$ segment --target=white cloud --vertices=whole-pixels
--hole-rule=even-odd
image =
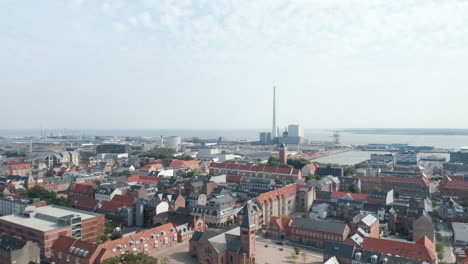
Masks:
[[[129,17],[128,18],[128,22],[133,26],[139,25],[138,24],[138,19],[136,17],[132,16],[131,16]]]
[[[129,29],[127,25],[122,23],[117,22],[113,22],[112,25],[112,27],[114,31],[120,33],[129,31],[127,30]]]
[[[69,3],[72,10],[76,11],[80,11],[81,8],[83,4],[84,0],[69,0]]]
[[[149,13],[145,11],[145,12],[140,13],[138,16],[140,22],[143,26],[148,27],[152,27],[153,25],[153,21],[152,17]]]

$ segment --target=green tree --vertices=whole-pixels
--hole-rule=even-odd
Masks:
[[[372,190],[374,192],[382,192],[382,189],[380,187],[376,186],[374,186]]]
[[[304,214],[303,213],[301,217],[304,218],[310,218],[309,214],[305,213]]]
[[[347,176],[352,176],[356,174],[357,172],[355,168],[353,167],[347,167],[345,168],[344,169],[344,175]]]
[[[318,175],[314,175],[316,176],[314,177],[317,181],[322,179],[322,176],[317,174]]]
[[[437,209],[433,209],[433,217],[437,219],[440,219],[441,217],[440,213]]]
[[[305,166],[311,163],[309,160],[302,158],[298,158],[296,159],[289,159],[287,160],[287,164],[295,168],[296,169],[301,169]]]
[[[443,241],[443,237],[440,232],[437,232],[435,233],[436,239],[438,242],[442,242]]]
[[[352,193],[360,193],[360,190],[358,185],[354,183],[351,183],[349,186],[348,191]]]
[[[118,256],[108,259],[103,262],[103,264],[158,264],[158,259],[155,258],[147,255],[143,253],[139,253],[137,254],[126,254]],[[162,259],[159,263],[163,264],[167,264],[169,262],[163,262],[163,260]]]
[[[156,148],[144,153],[143,153],[139,156],[142,157],[146,157],[158,159],[164,159],[173,158],[173,155],[177,153],[176,152],[174,149],[168,148]]]
[[[444,245],[440,242],[436,242],[436,248],[437,254],[439,259],[442,260],[444,257]]]
[[[294,247],[293,249],[296,255],[299,255],[300,251],[301,251],[298,247]]]
[[[283,182],[281,179],[277,178],[274,180],[276,184],[282,184]]]
[[[42,186],[37,185],[27,190],[23,190],[19,191],[19,195],[28,197],[29,198],[38,198],[47,202],[47,204],[51,205],[55,205],[67,207],[71,207],[72,205],[71,201],[69,199],[62,197],[57,197],[57,193],[53,191],[49,191],[42,187]]]
[[[198,168],[195,168],[185,173],[185,175],[183,175],[183,178],[190,178],[194,176],[194,175],[198,175],[204,172],[200,171],[202,170]]]

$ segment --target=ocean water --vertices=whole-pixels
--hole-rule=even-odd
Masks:
[[[139,136],[146,137],[169,136],[196,137],[211,139],[216,139],[220,137],[230,140],[258,140],[260,131],[269,131],[269,129],[78,129],[55,129],[53,130],[48,130],[48,134],[52,133],[55,135],[76,135],[99,136],[115,136],[119,137],[126,136]],[[373,143],[393,144],[393,143],[414,145],[415,146],[433,146],[437,148],[458,149],[463,146],[468,146],[468,135],[428,135],[374,134],[361,134],[346,132],[340,132],[341,140],[341,144],[354,145],[363,145]],[[332,141],[333,130],[325,129],[305,129],[305,137],[313,141]],[[0,129],[0,136],[8,137],[23,136],[38,136],[41,134],[40,129]]]
[[[364,151],[348,151],[312,160],[314,161],[324,163],[332,163],[342,165],[353,165],[364,161],[369,160],[372,153],[385,154],[392,153],[390,152],[386,152]],[[449,160],[449,153],[419,153],[419,157],[430,156],[435,155],[433,156],[443,157]]]

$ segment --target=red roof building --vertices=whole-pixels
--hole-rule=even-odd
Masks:
[[[440,182],[439,187],[441,196],[446,197],[451,197],[459,202],[463,202],[468,199],[468,181],[464,181],[464,177],[448,176],[447,176]]]
[[[366,203],[369,199],[369,194],[362,194],[346,192],[333,192],[331,197],[331,201],[335,201],[339,199],[349,199],[359,201],[366,201]]]
[[[256,178],[273,179],[279,179],[293,183],[298,181],[302,179],[302,172],[298,169],[273,167],[261,166],[247,165],[227,163],[211,163],[209,171],[211,175],[222,175],[224,174],[228,176],[239,176]]]
[[[260,194],[256,199],[262,208],[263,214],[263,218],[258,221],[260,225],[268,226],[271,217],[278,217],[282,215],[290,215],[298,211],[301,212],[308,212],[315,198],[315,189],[308,185],[292,184],[285,187],[268,192]]]
[[[405,258],[428,262],[429,263],[436,263],[437,259],[437,254],[435,249],[435,245],[428,237],[424,236],[416,242],[410,242],[376,238],[370,237],[365,237],[361,248],[372,251],[400,256]]]
[[[170,164],[169,168],[170,167],[186,167],[195,168],[199,168],[199,161],[193,160],[173,160]]]
[[[10,175],[26,176],[31,170],[32,166],[30,163],[21,163],[17,164],[13,164],[9,165]]]

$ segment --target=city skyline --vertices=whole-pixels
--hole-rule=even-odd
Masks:
[[[50,128],[143,129],[191,129],[240,128],[263,129],[271,126],[271,87],[277,87],[277,124],[281,127],[290,124],[300,124],[306,128],[468,128],[468,122],[464,117],[464,102],[468,92],[464,87],[468,81],[466,70],[468,58],[468,1],[366,1],[263,1],[258,2],[240,1],[233,3],[225,1],[107,1],[97,2],[86,0],[50,1],[46,3],[8,0],[0,2],[0,58],[0,70],[5,74],[0,81],[3,101],[0,106],[2,129],[46,127]]]

